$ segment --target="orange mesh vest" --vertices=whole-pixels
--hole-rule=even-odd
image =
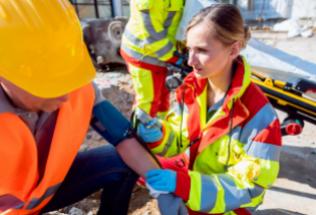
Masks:
[[[90,84],[71,93],[68,101],[62,105],[59,111],[48,155],[43,177],[39,180],[38,167],[37,146],[33,135],[27,126],[17,115],[7,112],[0,113],[0,210],[0,214],[38,214],[40,209],[44,207],[53,196],[64,179],[80,147],[84,140],[90,121],[95,95],[93,86]]]

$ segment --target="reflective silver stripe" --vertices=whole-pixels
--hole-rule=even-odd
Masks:
[[[251,197],[251,198],[255,198],[259,196],[264,193],[265,189],[259,186],[255,185],[256,186],[250,189],[248,189],[249,193]]]
[[[151,21],[150,15],[148,10],[143,10],[141,14],[142,14],[143,21],[145,25],[145,27],[151,38],[152,37],[156,40],[154,41],[158,41],[165,38],[167,35],[167,31],[166,29],[162,31],[158,32],[155,29]]]
[[[167,19],[164,24],[164,26],[166,29],[160,32],[158,32],[155,30],[150,18],[150,15],[148,10],[142,12],[142,16],[145,24],[146,29],[150,36],[145,40],[149,42],[150,43],[152,43],[166,38],[168,33],[167,30],[167,28],[171,25],[173,17],[174,17],[175,13],[176,12],[169,12],[168,15]],[[170,42],[168,42],[165,46],[160,49],[161,50],[156,51],[156,55],[159,57],[161,57],[163,56],[172,50],[173,46],[174,45]]]
[[[134,44],[136,44],[141,47],[145,46],[146,44],[150,44],[156,42],[156,40],[154,38],[150,37],[144,40],[139,39],[133,35],[130,31],[126,29],[124,33],[124,35],[128,40]],[[156,52],[157,57],[161,57],[163,56],[173,49],[173,44],[169,41],[167,44],[157,51]]]
[[[148,11],[144,11],[142,14],[143,19],[145,24],[146,30],[149,34],[150,36],[144,40],[149,43],[151,43],[156,42],[160,40],[165,39],[168,33],[167,30],[164,30],[160,32],[156,32],[150,20],[149,12]],[[124,32],[124,34],[128,39],[136,44],[144,43],[145,45],[144,41],[136,37],[126,28]],[[170,12],[164,25],[165,28],[167,28],[171,25],[173,17],[174,17],[175,13],[176,12]]]
[[[156,51],[156,55],[159,57],[161,57],[168,53],[169,52],[173,49],[173,44],[169,41],[166,45],[161,48],[160,50]]]
[[[124,31],[124,35],[123,33],[124,37],[125,37],[131,42],[134,44],[139,44],[139,46],[141,46],[143,42],[144,41],[136,37],[126,28]]]
[[[60,182],[59,184],[49,187],[43,195],[39,198],[33,198],[30,202],[26,208],[26,209],[30,210],[36,207],[41,204],[41,202],[47,198],[48,197],[54,194],[58,189],[61,184]]]
[[[160,153],[158,154],[164,157],[167,152],[173,141],[174,141],[175,135],[173,131],[171,131],[165,146],[162,152]]]
[[[175,11],[170,11],[169,13],[168,11],[168,16],[166,21],[165,22],[164,26],[165,28],[169,28],[171,26],[172,22],[173,19],[176,13]]]
[[[237,186],[231,177],[231,176],[224,174],[222,174],[218,176],[220,182],[224,190],[225,205],[226,205],[225,211],[230,211],[237,208],[240,208],[241,205],[251,202],[251,198],[249,194],[248,189],[238,189]]]
[[[231,139],[232,138],[234,140],[239,141],[241,130],[242,128],[239,126],[235,127],[232,131]]]
[[[248,149],[247,152],[247,154],[251,156],[256,157],[267,160],[278,161],[280,156],[281,147],[276,145],[261,142],[257,142],[253,141],[254,142],[249,143],[244,147]],[[248,146],[249,145],[251,146]]]
[[[155,58],[149,56],[145,56],[135,51],[134,51],[126,46],[127,45],[122,44],[121,49],[125,52],[130,56],[136,59],[140,59],[141,60],[144,62],[154,65],[164,67],[167,65],[165,63]]]
[[[173,17],[174,17],[176,13],[174,12],[169,12],[166,20],[164,24],[165,30],[158,32],[155,30],[150,18],[149,10],[145,10],[141,12],[141,13],[146,30],[148,32],[149,36],[145,39],[144,40],[140,39],[135,36],[126,28],[124,32],[124,35],[131,43],[139,45],[141,47],[145,46],[147,44],[151,44],[167,38],[168,33],[167,28],[171,25]],[[158,58],[162,57],[173,49],[174,46],[169,40],[168,43],[155,52]]]
[[[218,191],[213,178],[211,176],[201,175],[201,203],[200,208],[201,212],[205,212],[207,213],[212,210],[215,204]]]
[[[264,129],[270,125],[276,118],[276,114],[273,108],[270,104],[266,104],[260,109],[244,127],[242,130],[242,135],[241,133],[240,141],[243,143],[247,143],[251,142],[254,137]]]

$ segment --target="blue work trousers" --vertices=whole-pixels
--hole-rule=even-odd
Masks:
[[[107,215],[126,215],[128,210],[128,206],[131,194],[135,183],[138,176],[128,167],[119,156],[114,147],[109,144],[107,144],[100,147],[85,151],[79,153],[64,181],[53,198],[41,212],[46,212],[56,210],[77,202],[97,191],[102,189],[101,201],[98,214]]]

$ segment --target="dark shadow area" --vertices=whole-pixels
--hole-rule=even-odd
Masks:
[[[269,189],[275,191],[289,194],[297,196],[299,196],[307,198],[314,199],[316,200],[316,194],[305,193],[300,191],[296,191],[291,189],[289,189],[278,187],[273,186],[273,187]]]
[[[287,146],[283,146],[283,149],[281,153],[280,160],[280,167],[279,178],[286,178],[290,180],[309,185],[309,186],[316,188],[316,159],[315,148],[309,147],[299,147],[291,146],[285,145]],[[316,194],[312,196],[315,199]]]
[[[308,214],[304,214],[300,213],[287,210],[281,209],[269,209],[265,210],[261,210],[257,211],[252,215],[306,215]]]
[[[127,68],[125,64],[114,63],[110,63],[105,65],[100,65],[96,66],[97,71],[100,72],[111,72],[113,71],[121,73],[128,73]]]
[[[131,201],[129,209],[129,213],[133,212],[144,207],[152,198],[149,194],[146,188],[143,188],[136,185],[132,194]],[[152,213],[147,213],[150,214]]]

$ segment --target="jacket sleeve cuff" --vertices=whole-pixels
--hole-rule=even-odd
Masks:
[[[188,173],[188,171],[178,171],[177,174],[176,185],[176,189],[174,193],[176,195],[181,198],[186,202],[187,202],[189,198],[190,188],[191,182],[190,177]]]

